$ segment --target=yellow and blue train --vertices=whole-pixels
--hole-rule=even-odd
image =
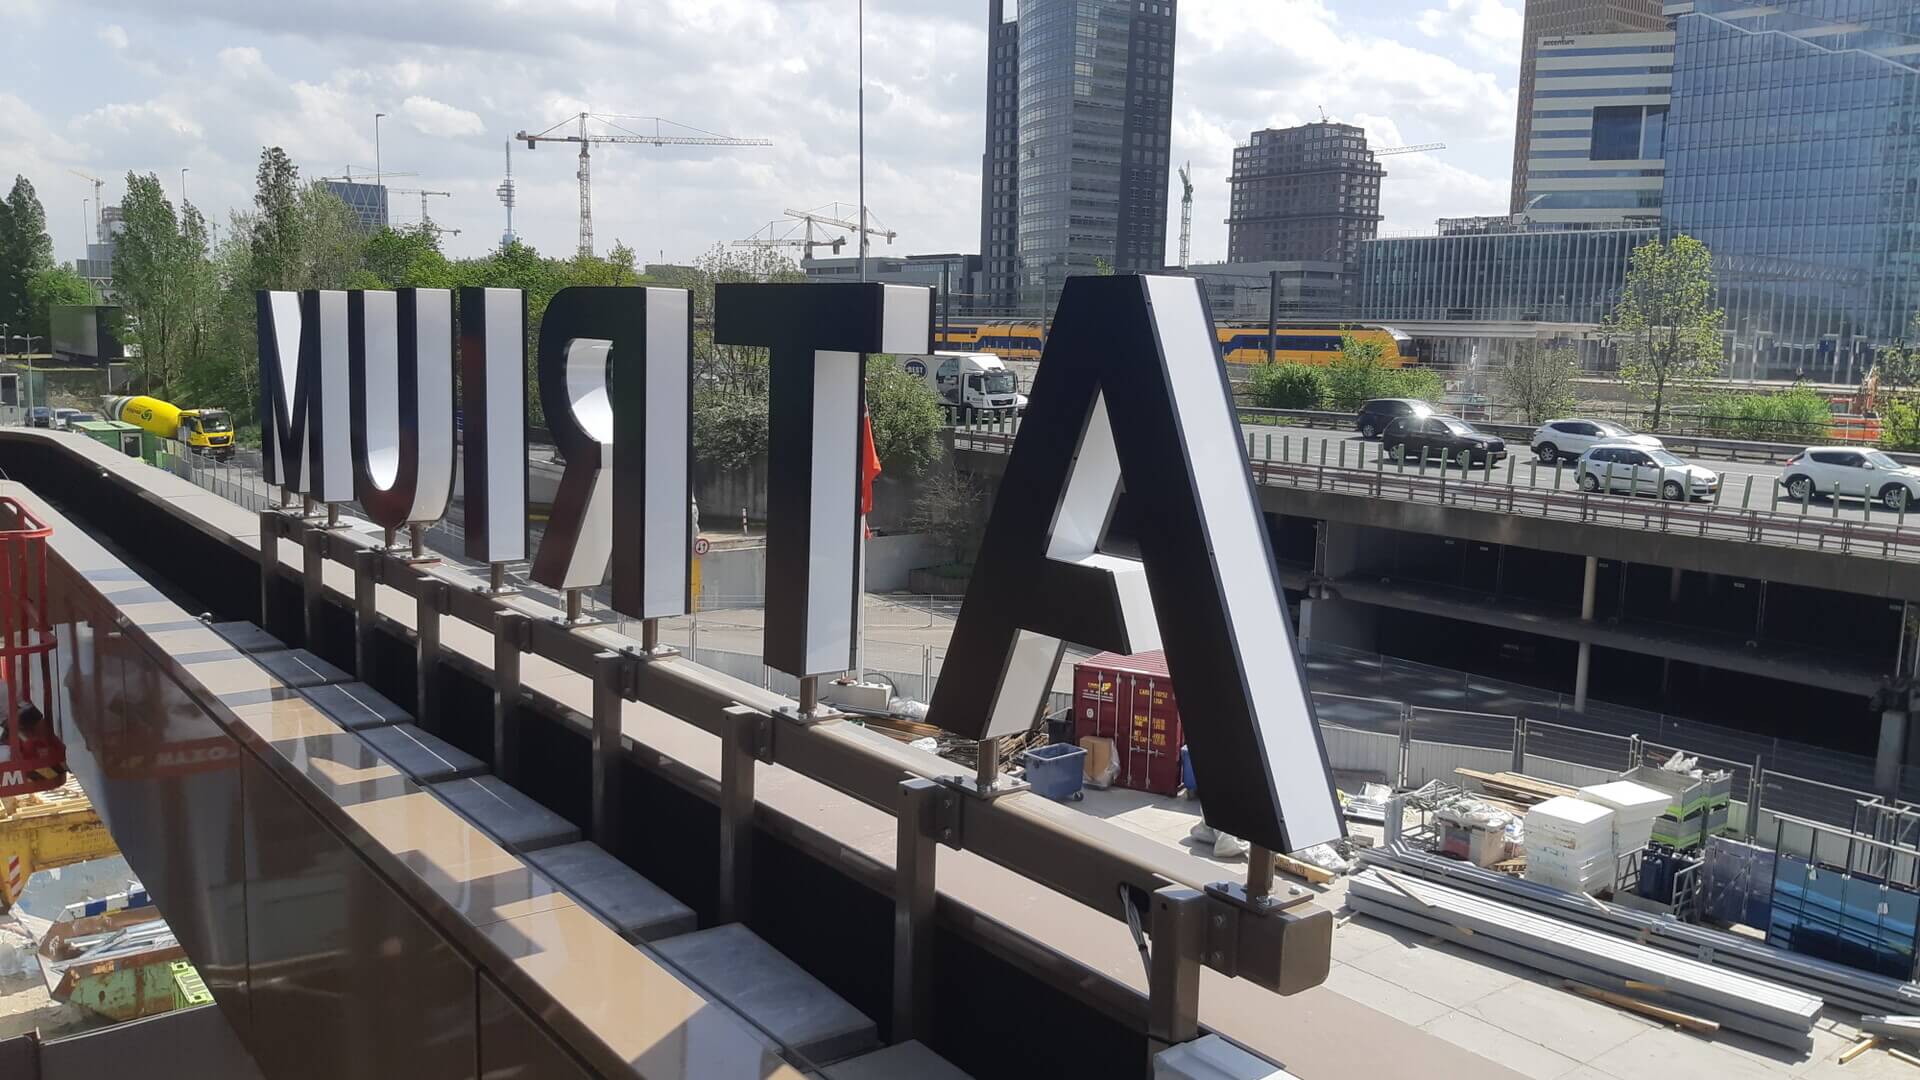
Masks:
[[[1340,354],[1343,334],[1379,344],[1383,349],[1383,361],[1390,366],[1400,366],[1414,359],[1411,339],[1399,330],[1375,324],[1284,325],[1276,328],[1274,362],[1324,365]],[[935,328],[938,350],[991,353],[1005,360],[1039,360],[1045,343],[1041,325],[1033,322],[992,322],[956,320],[949,329]],[[1227,363],[1258,364],[1268,361],[1266,325],[1224,325],[1216,328],[1221,352]]]

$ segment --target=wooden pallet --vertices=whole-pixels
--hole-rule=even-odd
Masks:
[[[1523,805],[1532,805],[1557,797],[1575,795],[1575,788],[1509,771],[1489,772],[1461,767],[1455,769],[1456,775],[1478,784],[1487,794]]]

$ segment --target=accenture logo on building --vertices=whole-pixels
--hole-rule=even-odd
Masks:
[[[1207,822],[1280,853],[1339,838],[1343,829],[1210,315],[1195,278],[1127,275],[1071,277],[1062,294],[1024,419],[1013,441],[927,720],[969,740],[1024,732],[1048,697],[1067,644],[1130,653],[1162,648],[1180,688],[1191,760],[1207,791]],[[325,503],[357,501],[372,521],[389,529],[438,522],[452,505],[456,471],[463,477],[466,556],[490,564],[528,559],[528,303],[519,289],[461,288],[439,289],[257,293],[264,479]],[[530,575],[553,589],[591,588],[611,578],[612,608],[642,621],[690,611],[694,306],[686,289],[573,286],[549,301],[531,360],[540,405],[565,469]],[[869,354],[930,354],[933,337],[931,288],[873,283],[732,283],[714,288],[711,341],[766,350],[770,369],[765,664],[802,678],[837,674],[854,667],[864,373]],[[1138,559],[1100,550],[1122,486],[1152,527],[1141,531]]]
[[[1571,37],[1542,39],[1539,44],[1544,47],[1565,46],[1575,44],[1575,39]]]

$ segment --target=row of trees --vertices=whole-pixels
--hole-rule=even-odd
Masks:
[[[50,332],[49,309],[55,304],[85,304],[97,302],[93,288],[72,270],[54,264],[44,209],[30,180],[17,174],[5,200],[0,203],[0,324],[9,338],[26,334],[38,339],[33,348],[44,348]]]
[[[255,297],[256,290],[502,287],[522,289],[528,299],[530,351],[549,302],[559,290],[573,285],[632,285],[646,282],[629,247],[618,243],[606,257],[547,258],[518,242],[478,258],[448,258],[431,226],[362,232],[352,209],[320,185],[303,183],[297,166],[279,147],[268,147],[259,158],[253,204],[216,231],[196,206],[172,203],[156,176],[128,173],[114,265],[114,299],[124,311],[123,340],[137,347],[135,378],[139,390],[188,404],[229,408],[243,426],[259,413]],[[696,403],[694,429],[697,459],[719,467],[745,466],[765,454],[767,439],[767,360],[764,350],[715,346],[711,334],[714,285],[724,282],[802,280],[792,259],[764,249],[742,251],[716,246],[688,268],[665,272],[656,283],[689,288],[695,309]],[[31,184],[22,177],[0,218],[0,276],[0,322],[46,321],[47,302],[92,302],[90,293],[30,294],[27,282],[75,277],[51,264],[51,245]],[[878,357],[870,366],[868,390],[878,452],[890,473],[917,474],[938,455],[939,407],[929,390]],[[535,424],[544,423],[531,370],[528,396]]]

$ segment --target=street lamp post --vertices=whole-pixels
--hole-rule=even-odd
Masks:
[[[387,114],[377,111],[374,118],[375,130],[376,156],[376,187],[383,185],[382,175],[380,141],[380,122]]]

